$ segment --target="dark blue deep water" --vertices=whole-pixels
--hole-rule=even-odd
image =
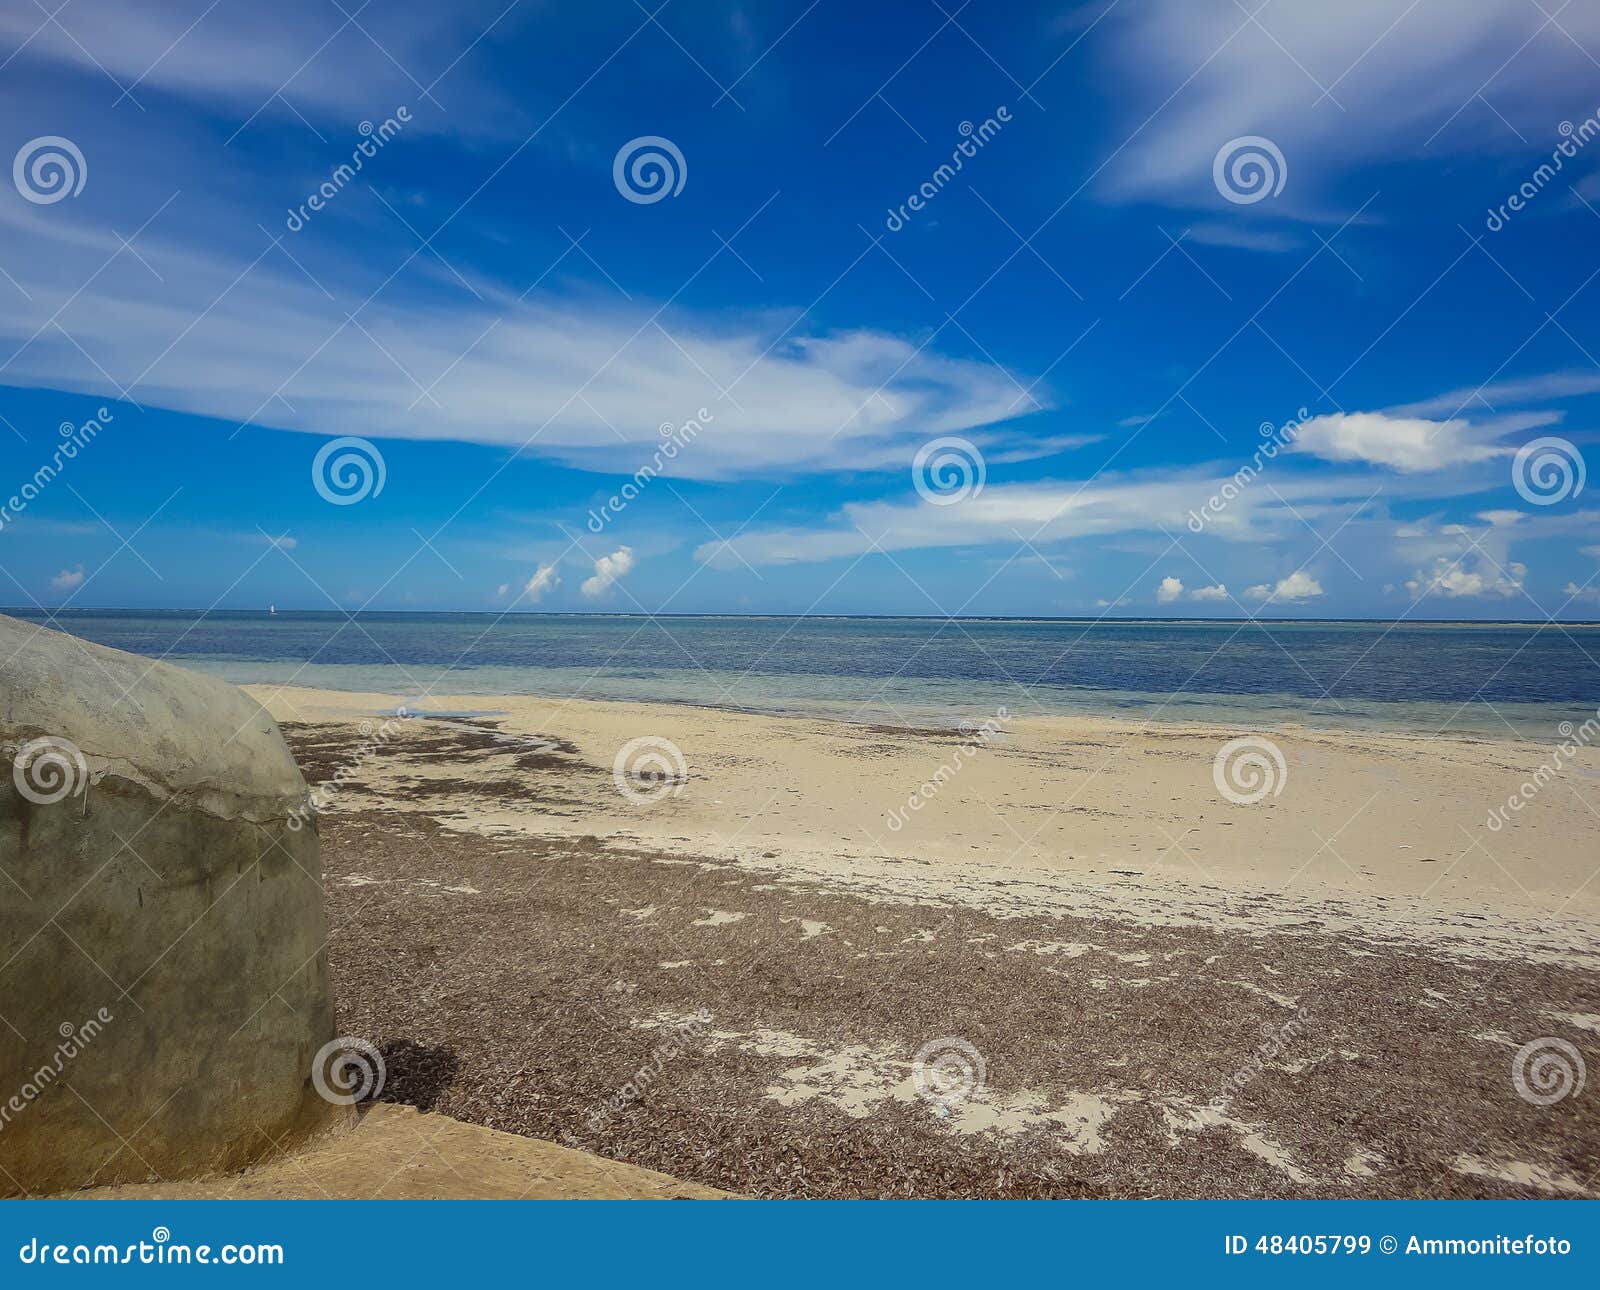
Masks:
[[[884,720],[961,717],[1005,706],[1011,714],[1098,712],[1173,719],[1239,719],[1242,711],[1263,719],[1539,734],[1600,706],[1600,627],[1572,625],[1174,622],[608,616],[298,612],[221,612],[83,611],[60,614],[54,625],[90,640],[215,673],[234,681],[370,691],[401,697],[533,693],[684,702]]]

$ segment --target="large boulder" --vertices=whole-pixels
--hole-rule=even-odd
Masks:
[[[241,690],[220,681],[0,615],[0,1006],[0,1195],[55,1192],[124,1181],[182,1178],[246,1163],[301,1138],[342,1112],[311,1081],[314,1058],[333,1037],[322,876],[315,826],[304,813],[306,786],[272,718]]]

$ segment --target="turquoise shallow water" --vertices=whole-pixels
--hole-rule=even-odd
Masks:
[[[1600,627],[1585,625],[1171,622],[626,616],[285,612],[82,611],[60,614],[53,625],[94,641],[207,671],[238,683],[291,684],[392,694],[399,699],[467,693],[542,694],[679,702],[882,721],[959,721],[1007,709],[1013,716],[1082,713],[1174,720],[1443,730],[1552,739],[1562,720],[1582,721],[1600,706]]]

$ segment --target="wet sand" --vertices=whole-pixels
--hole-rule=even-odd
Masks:
[[[452,697],[430,708],[501,715],[382,724],[394,697],[261,689],[308,775],[328,793],[322,820],[341,1029],[379,1045],[391,1071],[385,1096],[487,1126],[553,1140],[724,1190],[767,1196],[1574,1196],[1600,1193],[1600,1122],[1592,1082],[1547,1105],[1520,1095],[1515,1080],[1574,1053],[1573,1078],[1600,1058],[1600,942],[1591,872],[1600,859],[1595,757],[1586,749],[1499,833],[1482,822],[1549,752],[1525,742],[1268,730],[1287,767],[1281,790],[1249,805],[1226,800],[1212,778],[1215,751],[1241,732],[1073,721],[999,721],[999,734],[898,730],[660,706]],[[618,786],[617,750],[639,738],[670,740],[675,753],[638,762]],[[884,822],[926,782],[936,789],[898,830]]]

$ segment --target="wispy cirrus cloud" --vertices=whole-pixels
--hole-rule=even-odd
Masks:
[[[670,473],[702,480],[900,466],[928,436],[995,425],[1050,406],[1049,390],[995,364],[945,355],[918,340],[868,329],[812,333],[793,326],[801,317],[765,311],[728,319],[557,294],[523,299],[486,283],[480,300],[459,292],[418,302],[388,293],[366,300],[325,290],[270,246],[244,267],[147,236],[139,245],[143,262],[116,252],[115,240],[79,224],[11,215],[20,252],[10,270],[30,295],[0,318],[0,382],[114,396],[230,422],[317,433],[457,441],[510,447],[590,470],[632,470],[659,442],[659,424],[715,410],[695,449],[671,461]],[[992,438],[1000,460],[1029,460],[1095,441],[1084,434],[1039,439]]]
[[[1118,8],[1107,20],[1113,62],[1123,73],[1130,130],[1138,127],[1101,177],[1102,190],[1118,198],[1152,198],[1225,209],[1210,180],[1213,156],[1225,141],[1251,134],[1270,136],[1289,158],[1290,182],[1270,207],[1273,214],[1316,214],[1328,183],[1346,169],[1423,152],[1521,147],[1507,123],[1528,138],[1549,134],[1574,111],[1569,87],[1588,83],[1594,72],[1588,51],[1600,46],[1600,10],[1575,3],[1555,10],[1518,0],[1347,0],[1340,4],[1242,5],[1232,0],[1156,0]]]

